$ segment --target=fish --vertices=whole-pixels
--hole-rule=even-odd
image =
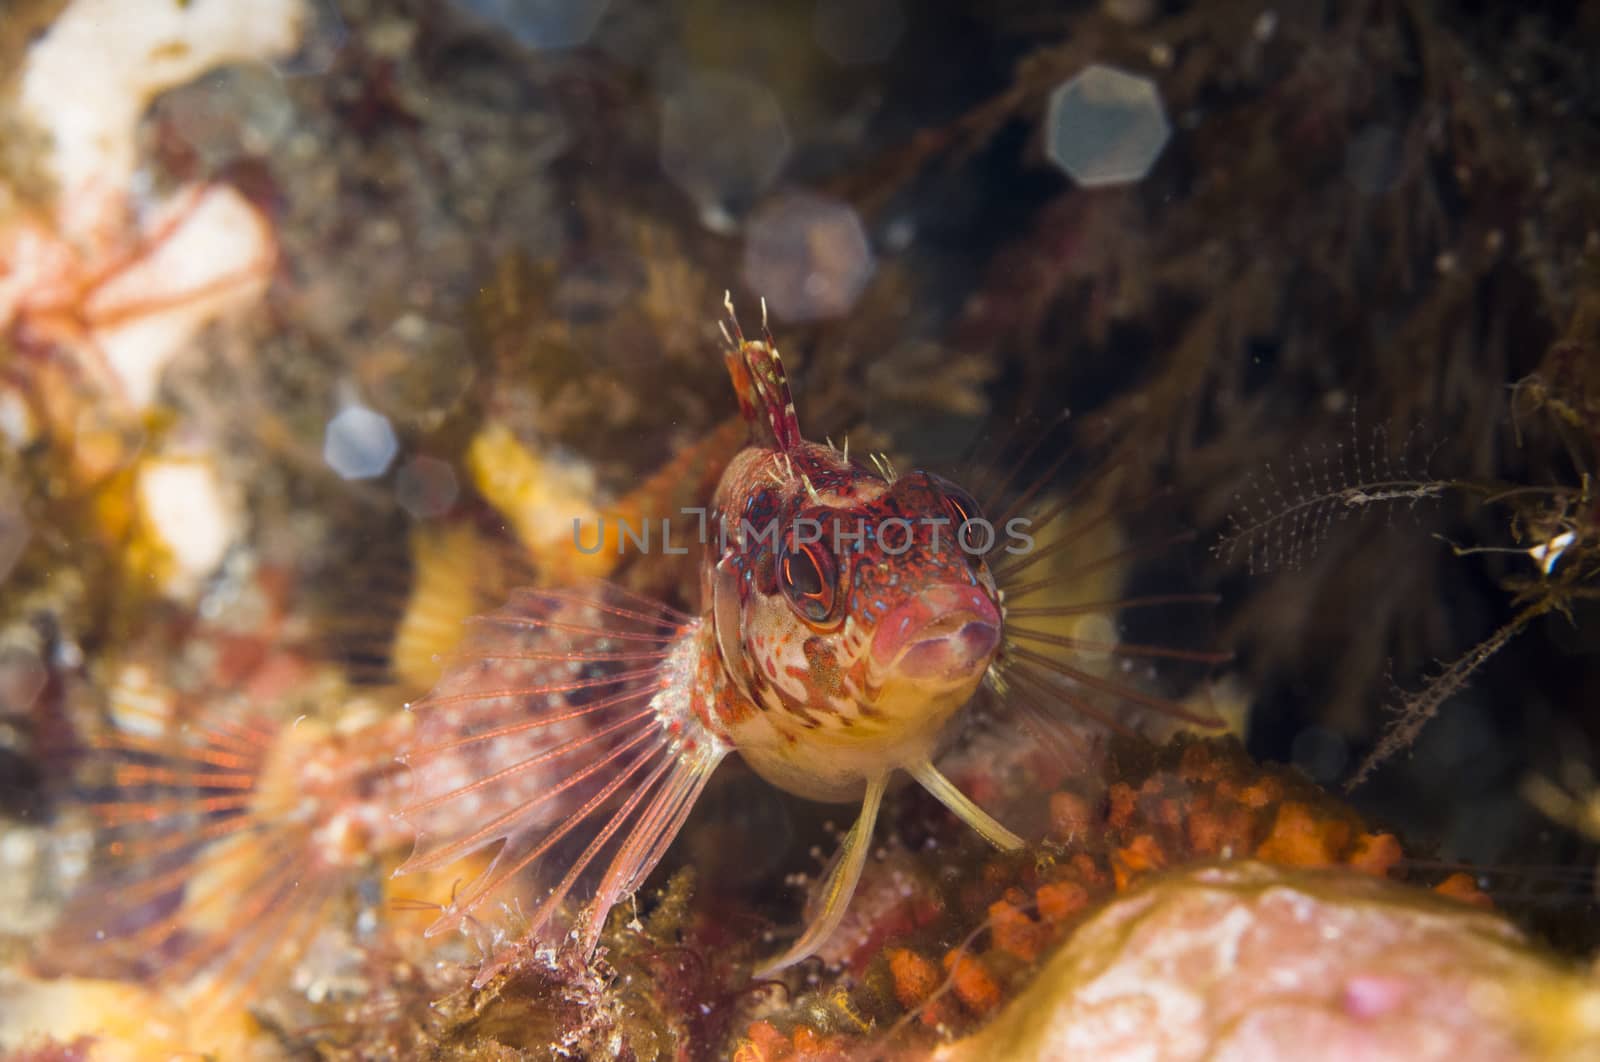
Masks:
[[[1058,603],[1040,595],[1075,572],[1056,563],[1068,544],[1059,537],[1039,549],[1015,504],[992,524],[968,489],[928,471],[898,472],[883,455],[863,456],[804,436],[785,369],[762,306],[762,334],[747,339],[725,295],[724,360],[749,440],[724,469],[708,506],[697,608],[687,612],[607,581],[519,591],[500,609],[480,617],[431,692],[407,706],[417,717],[401,759],[411,771],[413,788],[398,816],[417,833],[413,850],[396,875],[438,871],[474,856],[473,875],[448,901],[426,935],[469,929],[496,903],[519,914],[520,932],[485,962],[474,983],[480,987],[530,945],[566,945],[582,962],[593,958],[610,910],[635,893],[667,852],[720,763],[735,753],[763,780],[801,798],[860,807],[820,888],[816,914],[791,945],[755,971],[768,977],[813,955],[839,926],[861,875],[890,779],[903,772],[995,848],[1015,851],[1026,843],[941,773],[934,761],[965,710],[984,691],[1035,709],[1064,704],[1105,719],[1104,695],[1206,725],[1206,713],[1126,685],[1090,659],[1161,657],[1206,660],[1207,654],[1084,638],[1050,624],[1122,604],[1163,609],[1211,600],[1204,594]],[[1053,497],[1043,506],[1052,519],[1070,507]],[[1043,500],[1037,485],[1021,493],[1020,504]],[[1021,583],[1009,598],[1001,583]]]
[[[288,1001],[285,986],[321,993],[335,948],[317,946],[342,934],[373,948],[409,940],[411,919],[385,917],[395,910],[427,911],[427,900],[384,895],[380,883],[413,845],[414,833],[396,816],[411,786],[399,756],[415,716],[399,708],[438,680],[439,661],[451,659],[466,618],[503,600],[517,581],[537,581],[541,568],[524,543],[495,538],[466,521],[419,525],[408,539],[410,573],[396,572],[393,556],[381,554],[319,592],[317,623],[296,623],[311,595],[283,570],[260,570],[242,576],[243,600],[195,623],[159,624],[109,674],[102,721],[79,754],[61,756],[54,797],[88,844],[89,864],[54,927],[38,943],[32,967],[46,976],[110,976],[153,985],[182,1004],[194,1043],[212,1046],[247,1011]],[[714,459],[726,433],[719,428],[617,501],[614,512],[647,514],[700,477],[699,465]]]
[[[238,1012],[289,979],[318,933],[331,923],[384,852],[398,849],[410,839],[393,820],[401,772],[394,759],[408,716],[351,709],[345,731],[305,717],[288,723],[222,690],[193,694],[180,719],[158,704],[122,708],[120,723],[97,735],[86,773],[98,779],[75,802],[96,826],[93,872],[72,897],[35,960],[42,972],[152,981],[182,999],[192,1034],[204,1042]]]

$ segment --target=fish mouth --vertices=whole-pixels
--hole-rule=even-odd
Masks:
[[[875,663],[898,676],[909,679],[945,683],[968,679],[986,670],[1001,642],[1001,620],[997,606],[984,591],[975,587],[936,587],[924,592],[888,614],[880,624],[871,649]]]

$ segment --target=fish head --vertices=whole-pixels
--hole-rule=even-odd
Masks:
[[[806,444],[781,453],[756,452],[729,471],[736,483],[725,494],[720,517],[739,526],[718,559],[713,616],[722,657],[750,700],[766,710],[788,712],[820,725],[832,722],[863,737],[882,732],[935,731],[973,695],[1000,649],[1003,630],[1001,599],[985,558],[996,542],[971,495],[951,482],[921,471],[896,477],[886,463],[867,468],[830,446]]]

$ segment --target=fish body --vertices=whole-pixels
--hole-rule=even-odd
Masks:
[[[752,441],[730,461],[711,500],[698,615],[682,615],[613,586],[522,594],[483,620],[454,668],[418,707],[421,719],[408,755],[417,785],[403,816],[419,830],[417,849],[399,872],[436,868],[498,843],[493,862],[451,904],[430,933],[454,926],[525,871],[546,873],[527,931],[536,937],[560,920],[581,881],[599,876],[577,936],[585,955],[595,946],[607,909],[638,886],[667,849],[717,763],[735,750],[766,780],[797,795],[823,801],[862,801],[863,812],[832,874],[826,911],[774,969],[808,955],[840,918],[864,859],[879,801],[892,771],[905,768],[998,844],[1021,844],[938,775],[930,760],[948,721],[970,700],[1000,649],[1003,608],[983,555],[961,547],[954,530],[978,511],[965,491],[923,472],[898,477],[884,460],[872,468],[833,446],[804,439],[780,359],[770,335],[752,342],[740,334],[730,308],[726,361]]]
[[[1006,548],[965,489],[925,471],[899,475],[884,457],[865,464],[841,449],[804,438],[781,361],[770,334],[753,341],[743,336],[728,304],[725,361],[751,442],[728,463],[711,500],[697,611],[689,615],[612,584],[518,593],[503,609],[482,618],[436,689],[416,705],[420,720],[406,755],[416,786],[401,816],[418,831],[416,850],[397,873],[436,869],[493,850],[492,860],[449,903],[429,934],[464,926],[491,897],[532,903],[519,943],[503,950],[479,972],[480,986],[528,942],[564,936],[582,958],[592,954],[610,908],[638,888],[678,834],[716,765],[735,751],[765,780],[798,796],[862,807],[821,887],[818,913],[789,949],[757,973],[779,970],[815,952],[839,924],[865,862],[880,802],[892,774],[903,770],[994,846],[1013,850],[1024,843],[938,772],[932,757],[956,716],[986,684],[1045,725],[1059,704],[1117,725],[1100,700],[1119,697],[1168,715],[1195,718],[1182,704],[1128,689],[1106,673],[1105,662],[1120,657],[1214,660],[1210,655],[1119,643],[1114,628],[1084,637],[1073,624],[1124,608],[1164,608],[1202,601],[1198,594],[1086,600],[1084,590],[1129,550],[1074,566],[1069,550],[1106,527],[1104,514],[1057,533],[1042,550]],[[1070,511],[1069,502],[1038,495],[1038,485],[1022,493],[1044,503],[1047,523]]]
[[[44,969],[59,972],[152,976],[181,993],[201,1026],[247,1002],[252,986],[285,981],[333,910],[382,856],[407,841],[392,813],[404,797],[404,779],[393,761],[411,721],[396,714],[342,732],[310,719],[287,724],[229,711],[238,707],[219,692],[195,720],[148,735],[116,729],[102,736],[96,756],[109,768],[97,799],[86,805],[102,831],[97,872],[73,898],[42,953]]]

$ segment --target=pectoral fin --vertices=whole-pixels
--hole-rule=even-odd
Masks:
[[[840,925],[863,870],[888,777],[884,775],[869,781],[858,818],[845,838],[836,862],[824,882],[820,896],[821,906],[817,915],[798,940],[781,956],[756,971],[756,978],[767,977],[799,962],[814,953]]]
[[[925,761],[909,768],[911,775],[935,798],[997,848],[1007,851],[1024,848],[1024,841],[984,811],[929,762]]]

